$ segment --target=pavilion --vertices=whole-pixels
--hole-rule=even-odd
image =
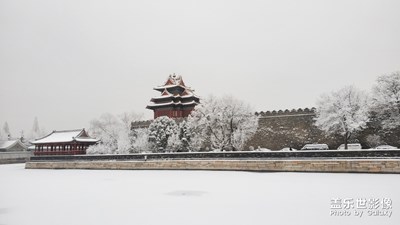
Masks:
[[[96,144],[99,140],[90,137],[84,129],[77,129],[79,130],[74,130],[54,131],[48,135],[31,142],[35,147],[34,151],[34,155],[79,155],[86,154],[86,151],[89,146]]]

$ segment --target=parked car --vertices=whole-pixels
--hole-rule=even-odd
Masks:
[[[289,147],[286,147],[280,150],[281,151],[297,151],[297,149]]]
[[[328,150],[329,148],[327,144],[307,144],[300,150]]]
[[[374,148],[372,148],[370,149],[377,150],[389,150],[398,149],[398,148],[393,146],[387,145],[381,145]]]
[[[362,148],[361,144],[357,143],[351,143],[349,144],[348,145],[348,150],[361,150]],[[338,150],[345,150],[345,144],[341,144],[338,148]]]

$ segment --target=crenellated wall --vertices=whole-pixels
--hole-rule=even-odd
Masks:
[[[247,143],[247,147],[252,146],[256,148],[260,147],[275,150],[279,150],[286,147],[292,147],[290,148],[301,149],[305,144],[314,143],[322,143],[327,144],[331,148],[337,148],[342,142],[341,137],[337,136],[326,136],[325,133],[318,129],[314,124],[315,112],[315,108],[306,108],[302,109],[298,109],[260,112],[255,113],[259,116],[259,126],[257,131],[253,138]]]
[[[154,120],[145,120],[143,121],[135,121],[131,123],[131,129],[147,128],[153,121]]]
[[[267,116],[273,116],[292,115],[315,115],[316,108],[300,108],[298,109],[293,109],[289,110],[289,109],[284,110],[280,110],[276,111],[277,110],[269,111],[264,111],[254,113],[262,117]]]

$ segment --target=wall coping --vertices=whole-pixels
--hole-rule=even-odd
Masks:
[[[400,158],[400,150],[325,150],[321,151],[311,150],[306,151],[272,151],[264,152],[258,151],[248,152],[244,151],[238,152],[191,152],[169,153],[147,153],[119,155],[120,154],[89,155],[70,155],[32,156],[29,160],[34,161],[98,161],[117,160],[121,161],[136,160],[154,160],[161,159],[165,160],[172,159],[186,159],[190,160],[199,159],[205,160],[206,159],[239,159],[243,160],[250,159],[285,158],[287,159],[292,158],[325,158],[329,159],[346,158],[362,158],[366,159],[371,158]]]
[[[107,170],[200,170],[223,171],[239,171],[262,172],[314,172],[337,173],[387,173],[400,174],[400,159],[384,160],[365,159],[351,160],[334,160],[329,160],[167,160],[145,161],[73,161],[47,162],[26,162],[25,169],[84,169]]]

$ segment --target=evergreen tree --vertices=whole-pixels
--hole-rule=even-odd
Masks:
[[[39,126],[38,119],[36,116],[34,119],[34,121],[31,133],[31,139],[36,139],[40,137],[41,135],[42,137]]]
[[[150,142],[154,145],[155,149],[155,151],[157,151],[161,152],[166,151],[168,146],[171,146],[171,141],[169,141],[170,138],[175,136],[178,130],[178,128],[176,122],[172,119],[165,116],[161,116],[163,117],[159,117],[152,122],[149,127],[149,142]],[[170,150],[175,150],[173,149],[167,149]]]

